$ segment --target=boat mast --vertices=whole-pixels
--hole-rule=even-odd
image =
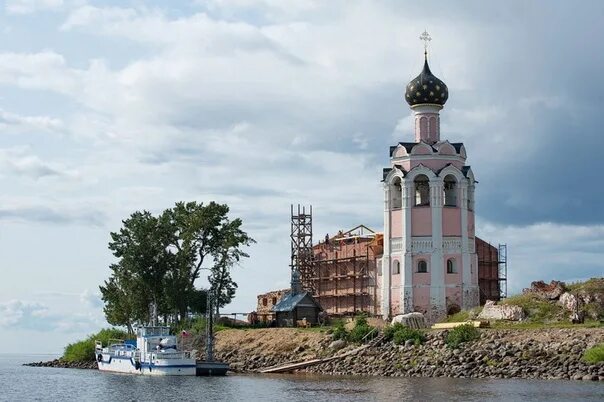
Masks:
[[[213,342],[214,338],[213,333],[213,309],[212,300],[213,302],[212,294],[210,290],[208,290],[207,295],[206,318],[206,361],[213,361]]]

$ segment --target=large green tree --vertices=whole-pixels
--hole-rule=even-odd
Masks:
[[[217,309],[232,301],[237,286],[230,274],[231,268],[247,255],[242,248],[254,242],[241,228],[243,222],[239,219],[230,220],[228,206],[211,202],[206,205],[195,202],[180,202],[156,217],[147,211],[133,213],[124,223],[119,232],[112,232],[109,247],[118,261],[110,266],[112,275],[100,288],[105,305],[104,311],[108,322],[115,325],[125,325],[131,331],[134,325],[150,321],[149,306],[153,302],[157,307],[159,315],[165,319],[172,317],[182,321],[188,311],[201,312],[205,307],[205,292],[194,286],[202,270],[208,270],[210,289],[217,301]]]

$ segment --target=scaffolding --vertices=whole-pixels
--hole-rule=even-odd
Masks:
[[[316,293],[315,282],[312,278],[316,276],[314,270],[314,258],[312,244],[312,204],[309,209],[307,214],[305,206],[297,205],[297,214],[292,203],[291,208],[291,261],[290,265],[292,272],[296,270],[300,273],[302,288],[314,294]]]
[[[378,314],[376,287],[376,277],[375,260],[376,254],[382,254],[383,237],[365,226],[361,225],[346,232],[340,232],[332,238],[326,237],[325,242],[314,245],[315,257],[314,263],[316,275],[313,279],[315,283],[316,295],[322,306],[330,315],[348,316],[363,313],[370,315]]]
[[[507,298],[507,244],[498,244],[498,272],[499,280],[500,298]]]
[[[479,238],[476,238],[476,250],[478,261],[478,280],[480,295],[480,303],[481,305],[485,304],[487,300],[497,301],[501,299],[502,295],[501,285],[499,271],[499,249]]]

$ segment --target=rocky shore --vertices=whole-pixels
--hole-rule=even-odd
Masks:
[[[573,328],[569,329],[514,330],[510,329],[483,329],[479,340],[463,344],[455,350],[445,345],[446,331],[428,331],[426,342],[422,345],[395,345],[391,342],[382,342],[352,356],[309,367],[302,371],[322,374],[409,377],[503,378],[554,379],[604,381],[604,363],[588,364],[580,360],[586,349],[604,342],[604,329]],[[278,350],[263,341],[263,334],[255,331],[241,331],[230,334],[230,342],[218,342],[217,357],[229,361],[234,369],[241,372],[258,372],[264,368],[294,361],[308,360],[312,358],[326,357],[355,347],[351,345],[337,352],[329,348],[331,341],[330,335],[313,333],[312,341],[291,343],[292,339],[303,337],[304,331],[292,329],[287,344],[292,346],[284,348],[283,342]],[[235,338],[254,337],[257,347],[243,347]]]
[[[69,362],[59,359],[55,359],[51,361],[44,361],[29,363],[24,364],[24,366],[37,367],[44,367],[65,368],[88,369],[97,369],[97,365],[95,361],[85,362]]]

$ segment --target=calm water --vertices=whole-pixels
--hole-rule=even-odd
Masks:
[[[405,401],[453,400],[468,401],[591,401],[604,401],[604,384],[593,382],[503,380],[427,379],[344,377],[286,375],[263,376],[253,375],[233,375],[221,378],[185,377],[153,377],[111,374],[88,370],[23,367],[21,363],[50,359],[54,356],[30,356],[0,355],[0,400],[13,401],[39,400],[44,401],[72,400],[77,401],[166,401],[171,400],[194,401],[252,401],[256,400],[269,401],[386,401],[390,400]]]

